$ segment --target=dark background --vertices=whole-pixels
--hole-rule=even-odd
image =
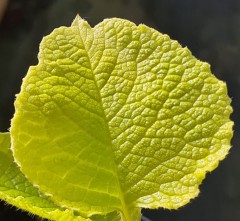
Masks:
[[[10,125],[10,120],[14,112],[13,105],[15,94],[19,92],[22,79],[25,75],[29,66],[37,63],[38,46],[43,36],[49,34],[53,29],[62,25],[70,25],[77,12],[93,26],[107,17],[119,17],[128,19],[138,24],[143,23],[169,35],[173,39],[178,40],[183,46],[187,46],[197,58],[210,63],[214,74],[220,79],[227,82],[229,92],[234,110],[232,117],[235,123],[234,129],[235,133],[232,143],[232,148],[228,156],[215,171],[208,175],[200,187],[201,191],[200,195],[189,204],[176,211],[162,210],[143,211],[144,215],[155,221],[240,221],[240,151],[238,146],[239,138],[240,121],[238,116],[240,107],[239,102],[240,75],[240,0],[127,0],[9,0],[0,23],[0,131],[7,131]],[[31,217],[24,213],[1,203],[0,210],[0,220],[7,221],[38,220],[38,217]]]

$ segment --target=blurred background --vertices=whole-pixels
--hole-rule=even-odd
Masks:
[[[93,26],[105,18],[114,17],[126,18],[138,24],[143,23],[169,35],[173,39],[178,40],[183,46],[187,46],[198,59],[209,62],[213,73],[220,79],[227,83],[234,110],[232,117],[235,123],[234,129],[235,133],[232,143],[232,148],[228,156],[215,171],[208,175],[200,187],[201,191],[200,195],[189,204],[176,211],[172,211],[160,209],[156,210],[144,210],[143,214],[153,221],[227,221],[240,221],[240,155],[239,140],[240,120],[239,113],[240,105],[239,100],[240,90],[240,0],[186,0],[182,1],[176,0],[0,0],[0,111],[0,132],[8,131],[14,111],[13,104],[15,94],[19,92],[22,79],[25,75],[29,66],[37,64],[38,47],[42,37],[48,34],[55,28],[63,25],[69,26],[77,13]],[[0,220],[7,221],[21,221],[40,220],[39,218],[31,216],[11,206],[0,203]]]

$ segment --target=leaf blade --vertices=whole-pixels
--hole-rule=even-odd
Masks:
[[[41,190],[51,194],[54,201],[79,211],[82,216],[89,217],[95,214],[105,214],[117,210],[121,211],[123,219],[132,220],[135,212],[140,216],[140,207],[149,208],[177,208],[187,203],[198,194],[198,187],[207,172],[213,170],[226,155],[230,147],[231,132],[232,124],[228,118],[232,111],[225,84],[219,81],[212,75],[208,64],[199,61],[185,48],[165,35],[143,25],[136,26],[135,24],[123,19],[106,19],[92,29],[82,18],[77,17],[70,28],[61,27],[45,38],[40,47],[39,64],[30,69],[15,103],[16,112],[12,122],[13,147],[14,155],[22,169],[33,183],[39,184]],[[31,169],[28,165],[35,165]]]

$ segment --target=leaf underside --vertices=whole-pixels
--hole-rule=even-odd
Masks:
[[[232,122],[228,119],[232,111],[225,83],[218,80],[211,74],[209,65],[196,59],[188,49],[181,47],[179,43],[160,33],[144,25],[137,26],[126,20],[114,18],[104,20],[92,29],[84,19],[77,17],[70,27],[60,27],[44,38],[40,46],[38,65],[30,67],[15,102],[16,111],[11,126],[11,147],[16,161],[27,178],[33,184],[53,202],[54,210],[73,211],[80,216],[90,220],[140,220],[140,209],[161,207],[175,209],[186,204],[199,193],[198,186],[204,178],[207,171],[212,171],[229,151],[232,134]]]

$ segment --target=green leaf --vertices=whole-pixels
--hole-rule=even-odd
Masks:
[[[212,171],[229,151],[232,134],[232,123],[228,118],[232,111],[225,83],[218,80],[211,74],[209,65],[196,59],[187,48],[182,48],[179,43],[160,33],[144,25],[137,26],[129,21],[115,18],[104,20],[92,29],[85,20],[77,17],[70,27],[60,27],[44,38],[40,46],[38,65],[30,68],[15,102],[16,111],[11,125],[12,148],[15,159],[28,179],[57,204],[78,212],[83,217],[98,217],[102,214],[116,214],[117,210],[124,221],[140,220],[140,208],[156,208],[160,207],[175,209],[186,204],[199,193],[198,187],[204,178],[207,171]]]
[[[64,221],[87,221],[90,219],[84,219],[79,216],[75,216],[73,211],[66,209],[60,207],[55,204],[47,197],[40,193],[38,189],[31,184],[20,171],[15,163],[13,158],[12,153],[9,148],[10,146],[10,133],[0,133],[0,198],[10,204],[34,214],[53,220]]]

